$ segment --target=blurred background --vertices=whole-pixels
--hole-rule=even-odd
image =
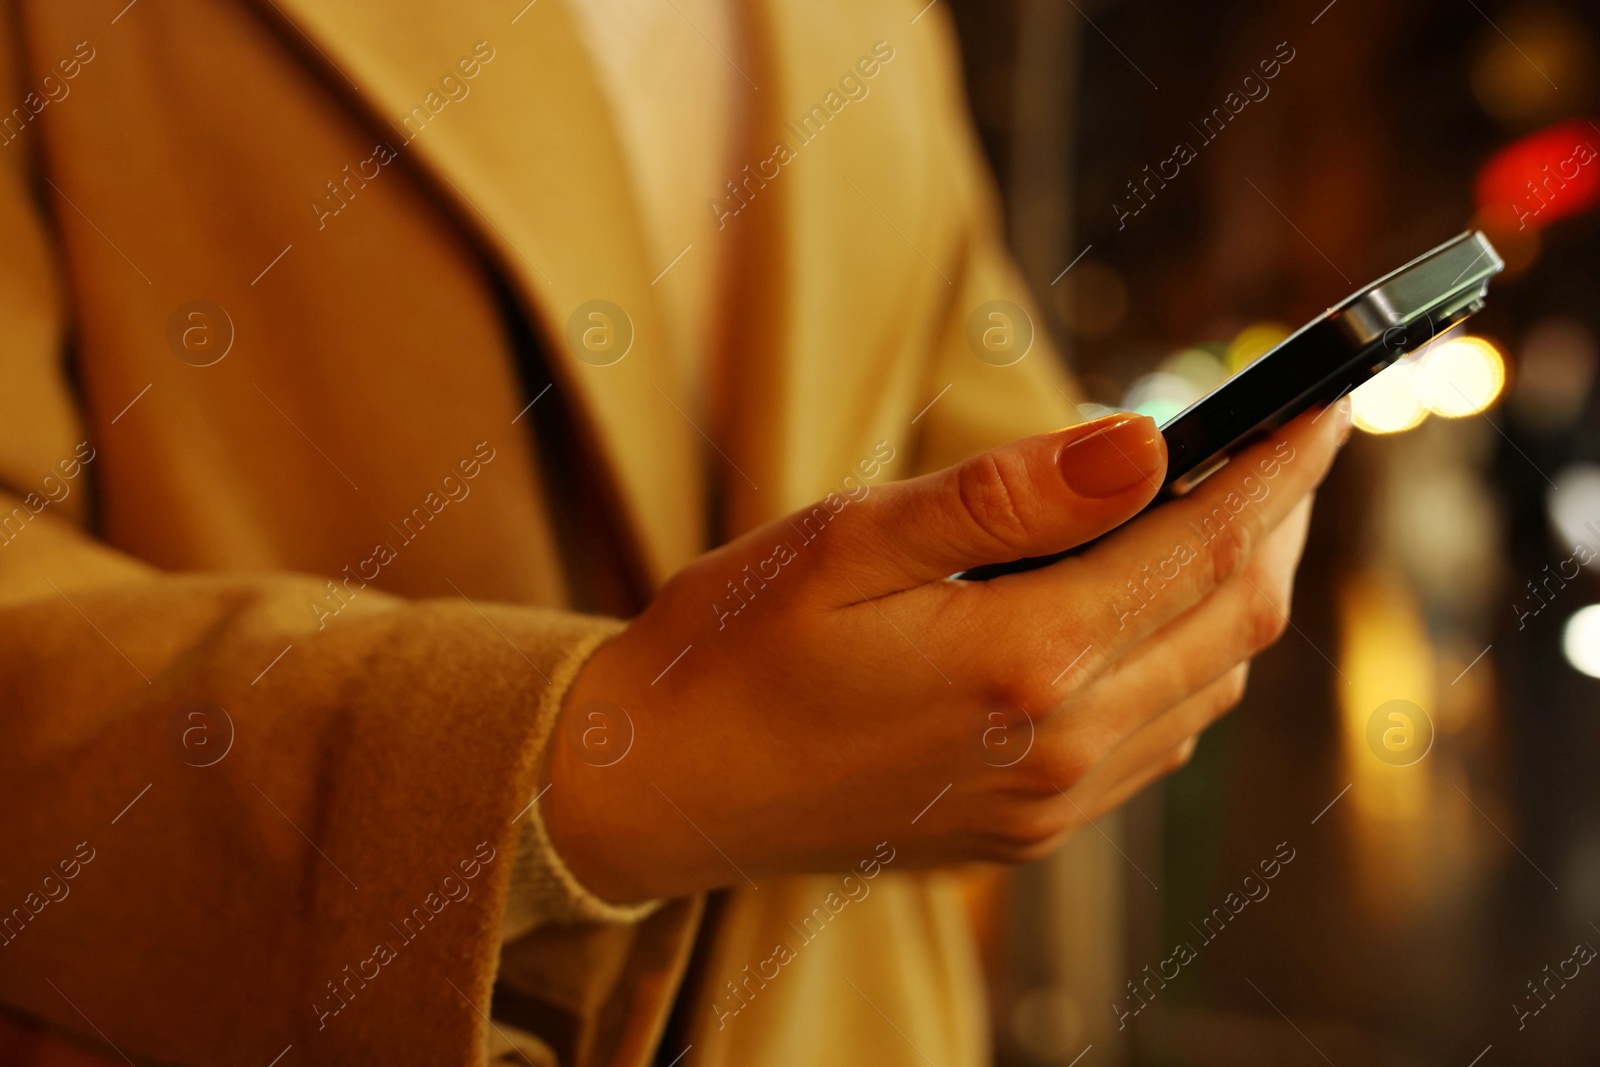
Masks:
[[[1462,1064],[1600,1062],[1600,696],[1600,450],[1594,407],[1600,304],[1600,12],[1593,2],[1366,0],[1190,3],[1174,0],[950,0],[962,38],[971,103],[1005,199],[1011,241],[1055,338],[1092,403],[1166,417],[1350,291],[1473,225],[1486,231],[1508,262],[1483,315],[1359,391],[1356,435],[1319,499],[1288,635],[1255,664],[1245,704],[1206,735],[1189,767],[1045,861],[981,893],[1001,1064]]]

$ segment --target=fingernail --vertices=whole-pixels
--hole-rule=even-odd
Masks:
[[[1346,396],[1338,402],[1335,414],[1338,431],[1337,442],[1342,446],[1348,439],[1353,429],[1353,403],[1351,398]]]
[[[1146,416],[1125,413],[1106,417],[1078,428],[1086,432],[1063,447],[1060,458],[1064,480],[1075,493],[1086,498],[1110,497],[1144,482],[1155,484],[1165,462],[1165,443],[1154,420]]]

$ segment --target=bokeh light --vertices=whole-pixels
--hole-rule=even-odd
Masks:
[[[1553,487],[1547,492],[1546,505],[1549,521],[1559,535],[1563,549],[1572,549],[1581,543],[1596,551],[1596,557],[1590,561],[1590,567],[1600,567],[1600,466],[1590,463],[1572,463],[1556,473]]]
[[[1494,345],[1483,338],[1468,336],[1459,336],[1444,340],[1427,348],[1418,360],[1413,382],[1418,401],[1431,412],[1444,417],[1457,418],[1477,414],[1487,409],[1499,395],[1505,383],[1506,372],[1503,358]]]
[[[1398,362],[1351,392],[1354,425],[1366,432],[1376,434],[1396,433],[1411,429],[1423,422],[1429,412],[1417,395],[1414,383],[1417,371],[1416,360],[1406,359]]]
[[[1272,322],[1262,322],[1246,327],[1227,346],[1224,360],[1227,370],[1231,373],[1237,372],[1250,364],[1287,338],[1291,331],[1280,323]]]
[[[1516,383],[1510,397],[1511,411],[1521,424],[1545,434],[1561,433],[1576,423],[1586,408],[1595,377],[1600,347],[1593,332],[1583,323],[1571,318],[1549,318],[1538,322],[1528,330],[1522,342]]]
[[[1579,610],[1567,621],[1563,636],[1563,651],[1569,663],[1577,670],[1591,677],[1600,678],[1600,605],[1590,605]]]
[[[1218,356],[1201,346],[1182,350],[1164,360],[1157,369],[1178,376],[1191,384],[1202,394],[1218,386],[1229,377],[1229,370]]]
[[[1181,376],[1165,371],[1158,371],[1141,376],[1132,383],[1125,398],[1124,408],[1151,417],[1158,423],[1163,423],[1180,412],[1204,394],[1205,390]]]
[[[1480,212],[1499,215],[1500,228],[1519,231],[1539,230],[1564,217],[1587,211],[1600,201],[1600,164],[1596,161],[1597,131],[1592,119],[1578,118],[1559,123],[1503,147],[1481,168],[1475,182],[1475,196]]]
[[[1586,98],[1593,85],[1596,51],[1583,23],[1569,13],[1551,5],[1539,4],[1517,8],[1480,32],[1482,45],[1470,68],[1472,91],[1485,112],[1507,126],[1525,128],[1558,116],[1569,100]]]

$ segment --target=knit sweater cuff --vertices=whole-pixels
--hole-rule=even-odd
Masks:
[[[504,942],[516,939],[537,926],[554,923],[633,923],[645,918],[661,905],[660,899],[629,905],[610,904],[589,890],[576,877],[553,846],[541,813],[539,792],[520,818],[519,843],[502,930]],[[536,750],[542,754],[552,741],[552,734],[566,695],[584,664],[601,645],[621,631],[625,624],[611,620],[574,645],[552,673],[549,686],[543,686],[536,712]]]

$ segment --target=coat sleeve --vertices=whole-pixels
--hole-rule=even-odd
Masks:
[[[934,55],[926,66],[930,83],[927,104],[934,112],[942,150],[939,156],[954,177],[958,251],[949,297],[935,326],[927,374],[920,396],[931,397],[950,387],[917,423],[921,431],[915,447],[912,475],[937,470],[1016,438],[1082,422],[1077,406],[1081,395],[1067,373],[1065,360],[1046,334],[1045,323],[1004,242],[999,200],[967,107],[954,31],[944,13],[935,9],[923,20]],[[983,330],[993,325],[1010,331],[1014,344],[1024,331],[1032,338],[1025,355],[1008,364],[1009,355],[979,356]]]
[[[294,1063],[462,1062],[482,1046],[514,865],[522,929],[561,919],[604,917],[527,828],[540,755],[567,687],[585,659],[620,623],[553,610],[448,601],[411,601],[367,591],[322,632],[303,607],[323,580],[290,573],[169,573],[98,542],[92,532],[96,448],[70,385],[68,306],[29,151],[39,135],[12,122],[0,136],[0,544],[0,878],[0,1001],[46,1029],[117,1049],[131,1059],[186,1063],[269,1062],[292,1045]],[[0,85],[7,101],[29,99],[0,25]]]

